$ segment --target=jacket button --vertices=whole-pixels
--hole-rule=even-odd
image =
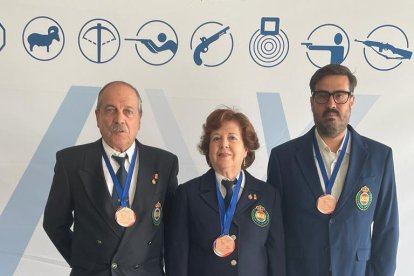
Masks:
[[[111,268],[115,270],[116,269],[118,268],[117,262],[116,264],[115,262],[111,264]]]
[[[138,264],[134,266],[134,269],[139,269],[140,268],[140,264]]]
[[[96,240],[97,245],[98,244],[102,244],[102,241],[100,240]]]
[[[237,265],[237,261],[233,259],[234,260],[230,260],[232,261],[230,262],[232,266],[236,266]]]
[[[150,241],[146,244],[151,245],[152,243],[152,241]]]
[[[236,240],[237,236],[236,238],[236,235],[231,235],[231,238],[234,240]]]

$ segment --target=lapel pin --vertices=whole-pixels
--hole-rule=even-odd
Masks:
[[[151,181],[151,183],[155,185],[156,184],[157,184],[159,176],[158,172],[155,172]]]
[[[251,193],[248,195],[248,199],[253,200],[257,200],[257,195],[255,193]]]

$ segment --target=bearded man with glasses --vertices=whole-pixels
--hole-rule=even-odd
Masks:
[[[355,276],[394,275],[396,267],[396,259],[399,231],[397,198],[392,151],[390,147],[360,135],[348,124],[355,101],[354,90],[358,80],[347,67],[336,64],[330,64],[317,70],[310,80],[311,95],[310,100],[315,126],[306,134],[276,147],[272,150],[268,166],[268,182],[280,190],[282,201],[282,210],[284,223],[286,252],[286,267],[288,276]]]

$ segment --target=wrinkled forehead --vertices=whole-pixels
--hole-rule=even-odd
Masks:
[[[114,83],[103,88],[100,92],[98,96],[97,108],[100,108],[103,104],[107,105],[108,104],[115,104],[121,102],[125,105],[135,107],[140,108],[141,103],[139,95],[137,91],[133,88],[129,86],[122,83]]]

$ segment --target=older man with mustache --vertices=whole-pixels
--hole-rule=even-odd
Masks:
[[[120,81],[115,81],[104,86],[99,93],[95,115],[102,138],[95,142],[63,149],[56,154],[55,174],[44,214],[43,226],[52,241],[72,269],[71,274],[75,276],[88,275],[122,275],[163,276],[163,251],[164,231],[168,226],[168,212],[177,184],[178,160],[176,156],[166,151],[141,144],[136,138],[141,125],[142,109],[141,97],[136,89],[130,84]]]
[[[274,148],[271,153],[268,166],[268,182],[279,189],[281,194],[286,248],[286,267],[288,276],[389,276],[394,275],[399,232],[397,198],[392,153],[391,148],[360,135],[349,124],[350,115],[355,102],[354,90],[357,83],[356,78],[346,66],[331,64],[317,70],[310,80],[311,95],[310,100],[315,126],[307,134]]]

